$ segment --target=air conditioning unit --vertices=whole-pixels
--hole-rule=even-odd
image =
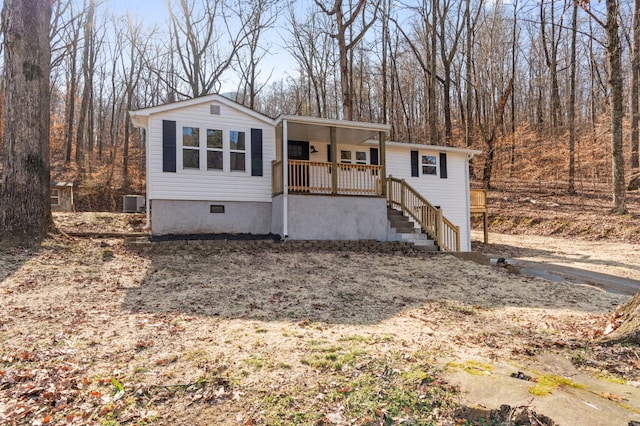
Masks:
[[[140,195],[123,195],[123,213],[139,213],[144,212],[145,208],[145,197]]]

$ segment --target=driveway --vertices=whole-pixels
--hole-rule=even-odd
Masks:
[[[478,231],[472,231],[473,250],[481,253],[494,261],[500,258],[517,267],[521,274],[545,278],[553,281],[592,285],[613,293],[632,295],[640,291],[640,245],[620,242],[575,240],[535,235],[513,235],[490,233],[489,244],[481,244],[482,234]]]

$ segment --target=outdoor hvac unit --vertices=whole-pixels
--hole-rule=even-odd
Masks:
[[[140,195],[123,195],[123,213],[137,213],[144,212],[145,206],[145,197]]]

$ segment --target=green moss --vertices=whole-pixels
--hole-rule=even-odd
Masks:
[[[461,369],[466,372],[473,375],[491,375],[495,368],[491,365],[472,360],[468,360],[463,363],[459,363],[451,362],[446,365],[451,368]]]
[[[608,381],[612,383],[624,385],[628,382],[624,379],[613,375],[603,374],[599,374],[597,377],[604,380]]]
[[[545,396],[551,394],[555,390],[562,387],[569,387],[577,389],[585,389],[584,385],[576,383],[566,377],[555,375],[542,375],[538,377],[536,385],[527,390],[533,395],[538,396]]]

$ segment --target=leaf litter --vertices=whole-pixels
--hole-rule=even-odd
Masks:
[[[81,239],[55,235],[34,249],[8,248],[0,250],[0,293],[4,310],[0,311],[0,424],[112,424],[185,422],[192,424],[377,424],[388,419],[455,424],[456,390],[439,381],[439,358],[470,355],[517,360],[545,350],[578,351],[590,348],[591,339],[600,335],[612,317],[608,312],[628,299],[623,296],[608,294],[597,289],[511,275],[504,271],[445,256],[319,251],[283,252],[275,248],[213,251],[205,247],[177,250],[159,245],[145,251],[131,250],[118,239]],[[114,253],[107,262],[102,256],[106,246]]]

